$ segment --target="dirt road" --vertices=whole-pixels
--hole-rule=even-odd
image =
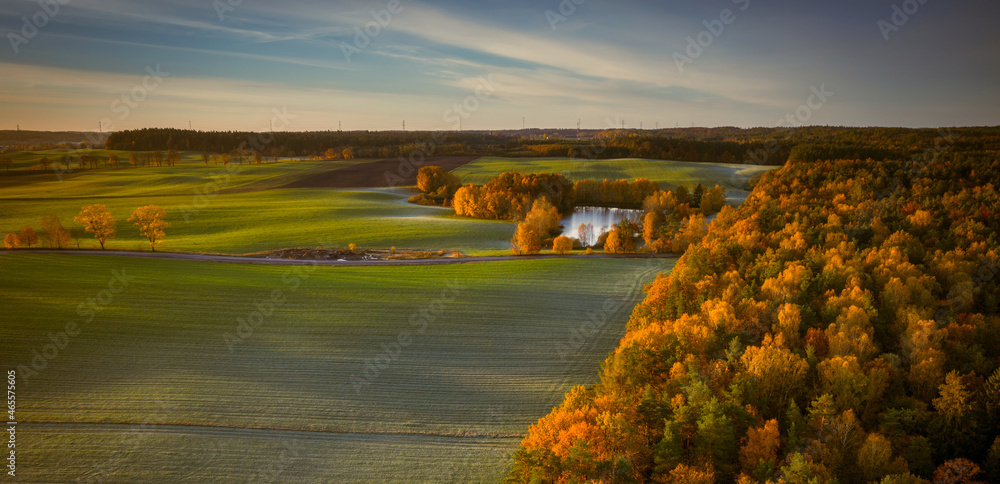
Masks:
[[[668,259],[680,257],[676,254],[630,254],[614,255],[606,254],[561,256],[551,255],[470,257],[402,260],[361,260],[357,261],[339,260],[313,260],[273,259],[232,255],[162,252],[111,251],[88,250],[0,250],[0,255],[31,254],[54,254],[151,258],[155,259],[245,264],[307,266],[401,266],[458,264],[521,260],[565,258],[659,258]]]

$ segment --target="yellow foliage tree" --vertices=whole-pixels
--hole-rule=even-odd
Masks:
[[[772,473],[776,468],[778,458],[777,454],[781,441],[779,428],[777,420],[771,418],[763,426],[748,429],[743,445],[740,450],[740,460],[743,470],[752,475],[759,476],[758,470],[762,467],[766,469],[762,473],[766,475]]]
[[[951,371],[946,375],[944,383],[939,386],[939,397],[933,400],[933,404],[936,410],[944,417],[946,422],[952,422],[961,418],[973,408],[970,402],[972,396],[963,383],[959,374],[955,371]]]
[[[768,335],[764,339],[761,346],[749,346],[741,357],[741,362],[747,374],[754,378],[757,389],[765,403],[775,404],[778,408],[783,408],[792,392],[801,387],[810,366],[805,360],[788,349],[775,345],[772,337]]]
[[[155,244],[162,243],[162,239],[165,235],[164,229],[169,228],[170,224],[164,220],[165,216],[165,211],[157,205],[148,205],[136,209],[131,215],[128,220],[138,227],[141,234],[148,239],[151,249],[155,251]]]
[[[18,248],[20,246],[20,242],[18,234],[14,233],[8,233],[4,239],[4,247],[8,249]]]
[[[715,472],[708,463],[705,467],[697,467],[681,464],[670,471],[669,476],[665,476],[655,482],[660,482],[674,484],[715,484]]]
[[[891,442],[880,434],[871,432],[858,452],[857,459],[858,469],[866,482],[877,482],[887,475],[908,473],[908,468],[906,462],[898,458],[893,461]]]
[[[68,246],[71,238],[70,232],[62,225],[57,215],[43,216],[42,223],[42,228],[45,234],[45,239],[49,247],[61,249]]]
[[[553,244],[553,252],[563,255],[567,254],[568,252],[572,251],[573,247],[573,242],[569,237],[561,236],[554,239]]]
[[[780,307],[778,318],[778,323],[771,328],[775,334],[776,342],[790,349],[800,346],[801,330],[801,318],[800,311],[797,305],[786,303]]]
[[[516,231],[511,241],[512,251],[515,255],[526,255],[537,254],[541,249],[541,239],[536,230],[527,222],[521,222],[518,226]]]
[[[658,234],[660,226],[663,222],[663,216],[658,212],[647,212],[644,218],[643,225],[643,239],[647,248],[651,247],[654,241],[658,238]]]
[[[32,227],[27,225],[23,227],[19,235],[19,240],[21,244],[26,245],[29,249],[32,245],[36,245],[38,242],[38,236]]]
[[[532,229],[536,231],[541,238],[545,238],[556,229],[558,228],[560,219],[558,209],[554,207],[547,197],[541,197],[533,202],[532,206],[525,218],[524,223],[528,224]]]
[[[83,207],[79,215],[73,219],[84,226],[85,231],[92,233],[98,241],[103,251],[105,247],[105,243],[116,235],[116,223],[114,218],[105,205],[97,204]]]

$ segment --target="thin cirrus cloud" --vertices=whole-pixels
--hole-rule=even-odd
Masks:
[[[444,113],[469,97],[484,77],[495,79],[497,90],[463,121],[467,129],[514,128],[526,117],[533,126],[572,126],[580,118],[587,127],[606,127],[608,119],[626,119],[628,124],[773,126],[776,120],[805,102],[814,87],[824,85],[837,96],[810,119],[811,123],[865,125],[996,124],[999,108],[995,78],[1000,40],[985,19],[997,17],[998,5],[980,0],[959,0],[948,4],[929,2],[886,43],[875,23],[892,12],[890,1],[846,0],[835,5],[786,0],[764,4],[753,1],[693,2],[584,2],[553,29],[547,12],[559,10],[559,2],[468,3],[449,0],[401,0],[403,11],[347,61],[340,46],[354,43],[356,28],[363,28],[389,1],[348,1],[331,4],[309,0],[276,3],[246,2],[219,15],[210,1],[73,0],[15,55],[11,47],[0,47],[0,101],[9,120],[38,129],[86,129],[108,115],[108,104],[141,81],[146,66],[160,65],[172,74],[116,127],[183,126],[191,119],[203,129],[257,129],[269,110],[284,106],[300,114],[294,129],[328,129],[347,119],[350,129],[394,129],[405,118],[410,128],[447,129],[453,126]],[[673,58],[725,8],[734,9],[738,18],[681,72]],[[0,32],[13,33],[40,7],[32,2],[0,4]],[[916,109],[924,98],[927,110]]]

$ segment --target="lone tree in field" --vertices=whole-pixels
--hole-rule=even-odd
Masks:
[[[561,255],[564,255],[573,250],[573,244],[572,240],[568,237],[564,236],[559,236],[554,239],[553,244],[553,252],[557,253]]]
[[[57,215],[49,215],[42,218],[42,229],[45,233],[44,237],[46,242],[49,247],[61,249],[66,247],[70,244],[71,234],[62,224]]]
[[[32,245],[36,245],[38,242],[38,236],[36,232],[30,226],[26,225],[21,231],[19,235],[19,239],[21,244],[25,245],[30,249]]]
[[[17,233],[8,233],[4,239],[4,247],[7,249],[12,249],[20,247],[20,242],[19,237]]]
[[[113,217],[105,205],[97,204],[83,207],[79,215],[74,218],[76,222],[82,224],[87,232],[93,233],[100,244],[102,250],[104,250],[106,241],[115,237],[116,231],[116,223]]]
[[[138,227],[141,234],[148,239],[152,250],[155,251],[155,244],[162,243],[162,239],[165,235],[164,229],[169,228],[170,224],[164,220],[165,215],[165,211],[156,204],[137,208],[131,215],[128,220]]]
[[[8,172],[13,163],[12,159],[8,157],[3,157],[5,158],[0,159],[0,164],[2,164],[5,168]]]

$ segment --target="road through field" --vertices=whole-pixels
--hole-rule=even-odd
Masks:
[[[611,258],[618,259],[677,259],[680,254],[603,254],[562,256],[550,255],[518,256],[492,256],[391,260],[307,260],[270,258],[208,254],[168,252],[104,251],[90,250],[0,250],[0,255],[30,254],[103,256],[110,257],[129,257],[153,259],[244,264],[303,266],[333,266],[356,267],[393,266],[423,266],[528,260],[563,258],[586,259]]]

